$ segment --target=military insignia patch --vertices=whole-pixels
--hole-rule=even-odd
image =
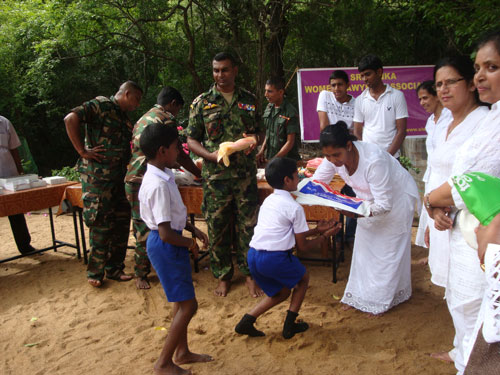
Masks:
[[[238,102],[238,108],[242,110],[251,111],[255,111],[255,105],[240,103],[242,102]]]
[[[220,106],[217,104],[211,103],[207,103],[203,108],[203,110],[207,110],[218,107]]]

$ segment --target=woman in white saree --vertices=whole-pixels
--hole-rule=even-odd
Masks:
[[[451,111],[443,106],[439,99],[434,86],[434,80],[429,81],[425,81],[418,86],[416,91],[420,104],[425,111],[431,114],[427,120],[425,128],[427,135],[426,139],[427,163],[427,167],[422,180],[425,184],[425,195],[431,190],[429,183],[431,175],[439,172],[432,164],[433,158],[434,151],[439,148],[440,143],[445,139],[440,135],[448,126],[453,119]],[[421,264],[428,264],[431,271],[431,281],[438,286],[445,287],[447,278],[449,250],[443,249],[444,246],[448,247],[449,240],[448,233],[437,231],[434,227],[433,220],[429,218],[427,212],[424,207],[420,213],[419,224],[415,240],[416,245],[429,248],[429,255],[418,262]],[[439,184],[445,181],[449,174],[448,173]],[[431,180],[435,181],[437,177],[433,176]],[[429,241],[432,233],[433,240]]]
[[[320,133],[320,144],[325,157],[312,178],[328,184],[336,173],[355,191],[357,197],[370,202],[370,217],[359,217],[355,238],[349,279],[341,302],[362,311],[375,315],[383,313],[394,306],[407,300],[411,295],[411,229],[415,204],[418,199],[418,190],[412,177],[395,158],[375,144],[356,141],[355,137],[350,135],[344,122],[340,121],[336,124],[328,126]]]
[[[429,178],[428,187],[426,194],[446,182],[451,175],[457,152],[461,145],[469,139],[479,125],[482,119],[488,114],[489,110],[486,106],[481,106],[473,80],[475,71],[472,61],[467,57],[456,56],[441,59],[435,67],[434,72],[437,94],[444,107],[451,111],[452,117],[445,126],[444,130],[438,134],[437,146],[428,161],[432,168]],[[449,230],[441,231],[435,228],[433,220],[429,217],[430,225],[430,240],[429,263],[432,275],[431,281],[435,284],[446,288],[448,283],[449,267],[449,256],[451,243]],[[434,353],[430,356],[443,360],[453,362],[456,356],[457,350],[461,350],[460,335],[456,335],[454,342],[454,350],[447,352]]]
[[[454,362],[459,374],[463,373],[467,358],[473,339],[474,326],[477,319],[485,286],[485,279],[478,260],[477,251],[469,246],[465,241],[458,227],[453,225],[453,220],[449,216],[447,207],[455,207],[462,210],[467,210],[459,194],[452,194],[451,185],[445,183],[424,196],[424,202],[430,216],[434,218],[436,228],[443,230],[451,229],[450,242],[450,251],[449,274],[446,292],[447,303],[452,316],[456,332],[455,341],[458,351]],[[483,172],[500,178],[500,33],[497,32],[486,37],[479,45],[474,66],[476,72],[474,79],[480,98],[484,102],[493,104],[491,109],[471,135],[456,152],[456,156],[450,177],[470,172]]]

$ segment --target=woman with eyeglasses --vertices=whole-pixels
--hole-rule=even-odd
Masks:
[[[379,315],[410,298],[412,292],[411,285],[411,230],[415,205],[419,194],[415,183],[408,171],[401,166],[398,160],[377,145],[356,140],[349,132],[345,123],[341,121],[328,126],[320,133],[320,146],[325,157],[312,178],[328,184],[336,173],[353,189],[357,197],[370,202],[370,217],[359,217],[356,230],[349,278],[341,302],[345,304],[344,310],[354,308],[373,315]]]
[[[450,254],[448,280],[445,295],[455,328],[454,344],[458,350],[455,359],[455,364],[459,374],[463,373],[469,352],[473,343],[474,326],[478,317],[485,286],[485,279],[476,250],[469,246],[465,240],[458,225],[454,225],[452,213],[458,209],[467,210],[460,196],[452,192],[450,183],[446,182],[424,196],[424,203],[430,216],[434,219],[436,228],[442,230],[450,230]],[[500,177],[500,31],[485,36],[478,45],[474,67],[475,71],[474,82],[482,102],[493,104],[491,110],[476,124],[471,125],[472,130],[464,138],[462,144],[455,148],[453,165],[449,177],[471,172],[481,172]],[[436,76],[436,86],[441,88],[443,104],[453,100],[451,89],[448,94],[445,86],[458,87],[464,81],[457,81],[461,77],[451,76]],[[440,80],[442,84],[438,86]]]
[[[438,98],[433,79],[422,83],[418,86],[416,91],[420,104],[425,111],[431,114],[427,120],[425,128],[427,135],[426,140],[427,162],[427,167],[422,180],[425,184],[425,194],[430,191],[429,179],[432,173],[439,173],[439,170],[435,170],[431,163],[433,153],[443,137],[440,137],[440,133],[447,128],[448,124],[453,120],[451,113],[446,107],[445,109]],[[447,233],[437,231],[434,227],[434,223],[429,217],[424,207],[421,211],[418,229],[415,240],[415,244],[420,246],[429,248],[429,255],[418,262],[421,264],[428,264],[431,272],[431,280],[434,284],[442,287],[446,287],[446,282],[448,270],[448,250],[444,251],[444,247],[448,248],[448,240]],[[431,232],[433,237],[432,242],[430,240]],[[432,181],[436,181],[435,176]]]
[[[488,108],[480,104],[476,88],[474,84],[474,66],[470,58],[463,56],[442,58],[434,68],[435,86],[439,100],[451,113],[452,117],[444,127],[443,131],[439,132],[436,138],[437,146],[428,159],[428,163],[432,169],[429,179],[427,193],[445,183],[451,174],[457,151],[460,147],[474,132],[480,122],[488,114]],[[430,231],[430,256],[437,255],[430,263],[433,282],[446,288],[448,283],[450,245],[450,231],[441,231],[433,227]],[[463,355],[462,343],[463,339],[461,330],[456,330],[453,350],[430,354],[435,358],[450,362],[455,361],[458,351]],[[448,215],[454,216],[455,210]],[[434,226],[433,219],[430,220]],[[448,305],[451,311],[449,300]]]

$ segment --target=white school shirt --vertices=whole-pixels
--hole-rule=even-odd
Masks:
[[[391,145],[396,134],[396,120],[408,117],[407,105],[403,93],[399,90],[393,88],[389,85],[386,85],[386,89],[376,101],[369,92],[369,89],[365,89],[361,95],[356,98],[354,117],[353,122],[364,123],[363,128],[363,141],[376,144],[385,150]],[[393,157],[398,157],[400,154],[399,149]]]
[[[356,100],[352,95],[350,100],[344,103],[340,103],[335,97],[334,93],[327,90],[322,90],[318,98],[317,107],[317,112],[321,111],[327,113],[329,124],[334,124],[339,121],[343,121],[348,125],[348,129],[352,129],[353,125],[354,109]]]
[[[303,207],[298,203],[294,199],[288,191],[274,188],[274,192],[266,198],[260,208],[257,224],[254,230],[254,234],[249,246],[257,250],[276,251],[283,251],[291,249],[295,244],[295,234],[302,233],[309,230],[306,219]]]
[[[187,211],[175,182],[175,178],[173,172],[167,168],[163,171],[156,167],[148,163],[147,170],[145,174],[139,191],[140,213],[142,219],[150,230],[158,230],[158,225],[165,222],[170,222],[170,225],[173,230],[184,230],[187,218]]]
[[[0,115],[0,178],[16,176],[18,175],[17,167],[10,151],[10,150],[18,148],[21,144],[16,132],[10,121],[6,118]]]

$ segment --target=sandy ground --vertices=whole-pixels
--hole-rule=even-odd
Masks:
[[[312,277],[300,316],[312,326],[308,331],[285,341],[280,334],[287,304],[283,304],[263,315],[257,322],[257,328],[266,332],[266,338],[252,338],[235,335],[234,327],[241,317],[256,301],[248,295],[242,275],[238,273],[228,298],[216,298],[212,293],[216,283],[207,267],[207,260],[202,260],[200,273],[193,273],[199,308],[189,327],[189,343],[193,351],[211,354],[215,359],[213,363],[189,365],[194,374],[419,374],[455,374],[454,365],[429,358],[428,353],[450,349],[453,336],[453,327],[443,297],[443,289],[431,285],[428,267],[416,265],[416,260],[425,255],[425,249],[414,246],[412,250],[413,297],[407,302],[398,306],[379,318],[369,318],[356,310],[342,311],[339,303],[348,277],[350,252],[338,271],[339,282],[333,285],[330,267],[316,262],[305,262]],[[122,283],[108,281],[98,290],[87,285],[84,264],[76,259],[74,249],[66,247],[59,250],[0,264],[0,359],[0,373],[7,375],[32,374],[151,374],[153,365],[162,347],[167,331],[158,328],[170,326],[171,308],[156,277],[152,277],[152,289],[148,291],[137,290],[134,282]],[[26,217],[34,246],[40,248],[50,245],[49,217],[35,213]],[[18,255],[7,218],[0,218],[1,258]],[[57,237],[61,240],[75,242],[71,216],[61,216],[55,219]],[[128,272],[133,270],[133,252],[129,251],[126,261]]]

